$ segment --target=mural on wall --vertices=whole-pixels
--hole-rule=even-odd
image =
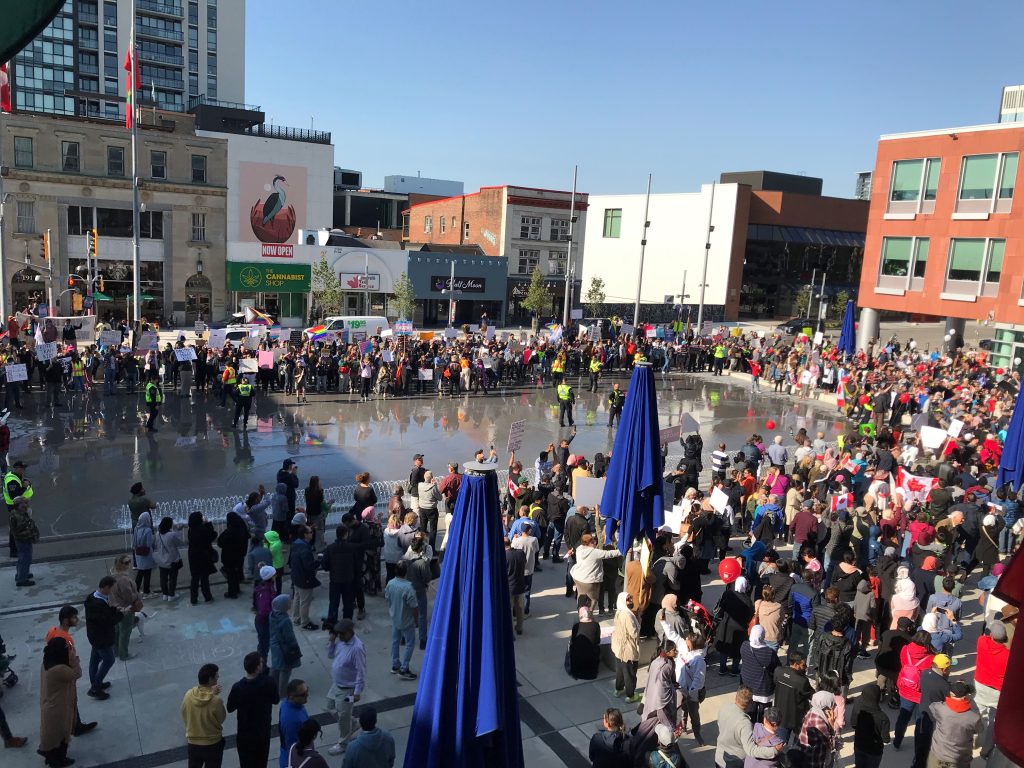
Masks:
[[[247,162],[241,162],[239,166],[239,194],[242,201],[253,200],[247,220],[240,223],[240,239],[247,242],[278,243],[294,242],[299,218],[305,219],[307,211],[307,170],[303,167]]]

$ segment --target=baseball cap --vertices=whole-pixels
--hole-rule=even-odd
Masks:
[[[413,458],[414,462],[416,460],[421,460],[425,457],[421,454],[417,453],[418,454],[414,454]]]
[[[282,467],[285,469],[290,468],[291,466],[295,465],[295,463],[292,459],[288,458],[286,458],[283,462]]]
[[[956,681],[950,684],[950,693],[953,697],[962,699],[968,697],[971,692],[971,687],[966,682],[960,681]]]
[[[951,665],[951,660],[949,656],[945,654],[938,654],[933,657],[932,664],[938,669],[948,669]]]

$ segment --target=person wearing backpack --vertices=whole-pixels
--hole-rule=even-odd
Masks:
[[[901,666],[896,683],[900,699],[900,708],[894,728],[893,746],[899,750],[907,728],[921,701],[921,687],[920,682],[922,673],[932,665],[935,655],[931,646],[931,636],[927,631],[917,630],[910,643],[904,646],[900,653]]]
[[[588,753],[592,768],[627,768],[631,765],[629,745],[629,737],[625,731],[623,717],[621,711],[615,708],[610,708],[605,711],[603,719],[603,730],[599,731],[592,736]]]
[[[816,690],[825,690],[833,693],[837,700],[838,722],[842,726],[845,707],[845,692],[852,681],[853,673],[854,649],[846,634],[852,628],[853,622],[853,612],[848,606],[840,603],[824,632],[819,635],[815,648]]]

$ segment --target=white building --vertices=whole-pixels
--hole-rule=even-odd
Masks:
[[[649,223],[640,296],[642,304],[680,303],[679,295],[684,292],[688,297],[681,304],[698,305],[710,214],[714,230],[711,234],[704,305],[724,306],[738,279],[730,280],[730,274],[736,267],[735,250],[741,254],[747,233],[745,220],[737,227],[739,184],[703,184],[700,192],[651,194],[648,218]],[[607,304],[631,304],[635,303],[642,240],[644,236],[645,194],[624,195],[590,195],[582,273],[582,291],[585,296],[592,278],[599,277],[604,281]],[[712,187],[715,192],[712,212]]]
[[[406,194],[420,194],[443,197],[451,197],[462,195],[464,191],[464,183],[460,181],[437,179],[422,177],[418,175],[389,175],[384,177],[384,184],[383,191],[391,193]]]

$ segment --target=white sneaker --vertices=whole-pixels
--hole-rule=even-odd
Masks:
[[[329,748],[328,752],[331,755],[338,755],[343,754],[346,750],[346,745],[340,742]]]

